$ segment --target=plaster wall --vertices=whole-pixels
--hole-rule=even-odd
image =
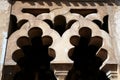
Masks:
[[[7,35],[9,23],[9,18],[11,7],[11,6],[8,2],[7,0],[0,0],[0,79],[2,75],[2,67],[4,63],[4,59],[6,50],[7,39]]]

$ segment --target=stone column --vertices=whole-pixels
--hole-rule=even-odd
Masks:
[[[11,6],[9,2],[7,1],[9,0],[0,0],[0,80],[1,80],[2,74],[2,70],[4,62],[5,53],[6,49],[7,38],[7,34],[9,26],[9,22],[10,10]]]
[[[65,78],[67,75],[68,71],[56,71],[55,73],[57,80],[65,80]]]
[[[55,75],[57,79],[58,80],[65,80],[66,77],[69,71],[72,67],[72,63],[59,63],[61,64],[57,63],[52,63],[51,65],[54,70]]]

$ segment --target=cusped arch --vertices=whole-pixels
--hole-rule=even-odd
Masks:
[[[107,49],[108,53],[108,54],[112,52],[110,49],[111,49],[111,48],[110,44],[107,43],[111,43],[110,37],[107,33],[102,30],[100,30],[98,26],[96,25],[98,24],[93,23],[92,20],[97,19],[101,21],[102,23],[103,21],[101,19],[100,15],[95,13],[87,15],[85,18],[82,15],[74,13],[70,13],[70,9],[68,8],[60,8],[62,9],[57,9],[53,10],[49,13],[45,13],[38,15],[35,19],[35,17],[31,15],[26,13],[21,15],[19,15],[17,16],[18,20],[19,21],[23,19],[27,19],[29,21],[23,25],[20,29],[20,30],[17,31],[13,33],[8,40],[7,55],[10,55],[11,57],[11,52],[13,52],[13,50],[8,48],[12,46],[16,48],[13,49],[18,49],[18,47],[14,44],[10,45],[11,43],[15,43],[17,39],[21,36],[26,36],[28,37],[29,35],[27,33],[30,29],[34,27],[38,27],[42,29],[43,33],[42,37],[43,36],[48,35],[52,37],[53,39],[53,44],[50,46],[51,50],[50,52],[53,52],[54,55],[54,51],[52,49],[53,47],[56,52],[57,50],[56,54],[57,53],[56,57],[57,60],[53,60],[53,62],[57,62],[58,61],[58,62],[63,61],[64,62],[68,62],[68,63],[72,61],[68,58],[65,57],[68,57],[67,54],[70,48],[75,47],[70,44],[69,40],[71,36],[75,35],[79,36],[79,29],[85,27],[87,27],[91,29],[92,33],[92,37],[95,36],[99,36],[103,38],[103,43],[102,48],[103,48]],[[65,30],[65,31],[62,35],[61,37],[60,34],[55,30],[50,27],[52,21],[53,25],[54,23],[54,19],[59,15],[60,15],[65,18],[64,21],[65,19],[67,24],[68,22],[69,29]],[[61,53],[65,55],[63,55],[65,59],[66,60],[62,59],[62,60],[58,57],[61,56]],[[8,63],[10,63],[11,58],[9,57]],[[60,48],[59,47],[59,46],[63,46],[64,44],[64,47]],[[62,25],[64,23],[63,21]],[[65,28],[67,26],[66,24]],[[83,33],[84,35],[84,32]],[[110,40],[107,40],[108,39]]]
[[[8,38],[8,42],[6,54],[5,64],[8,65],[15,65],[16,64],[12,59],[12,54],[15,50],[19,49],[18,45],[21,46],[19,45],[23,45],[21,44],[23,43],[17,45],[16,41],[18,41],[16,40],[20,38],[18,37],[24,36],[29,37],[27,36],[32,35],[27,33],[30,32],[28,31],[32,28],[37,27],[35,28],[40,28],[43,32],[43,34],[40,34],[43,36],[48,35],[52,37],[56,37],[54,38],[53,39],[54,42],[57,37],[59,40],[59,35],[57,35],[57,34],[54,30],[50,29],[49,25],[48,25],[44,22],[40,20],[39,21],[37,20],[35,24],[35,25],[30,23],[30,22],[25,23],[20,29],[15,32]],[[49,54],[52,56],[55,56],[50,54],[55,54],[54,50],[51,48],[50,51],[51,52],[53,52]],[[36,32],[35,34],[34,31],[31,33],[34,33],[36,36],[37,34]],[[45,38],[44,37],[45,41],[47,41],[45,40],[50,41],[48,40]]]
[[[77,28],[79,29],[83,27],[87,27],[91,29],[92,31],[92,36],[96,36],[99,35],[97,36],[101,35],[101,33],[99,27],[91,21],[86,19],[79,19],[79,25],[81,25]]]

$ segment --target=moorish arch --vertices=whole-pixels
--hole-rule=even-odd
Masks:
[[[52,66],[52,73],[57,80],[59,80],[59,76],[64,76],[64,79],[70,69],[72,69],[72,66],[75,62],[72,56],[77,52],[82,53],[86,50],[84,49],[83,48],[84,51],[78,51],[80,50],[76,48],[76,46],[80,46],[80,48],[84,47],[84,44],[80,44],[80,40],[83,36],[83,38],[87,38],[88,42],[84,42],[89,47],[88,45],[92,45],[98,47],[96,51],[93,48],[94,55],[96,57],[98,57],[103,61],[99,67],[96,67],[99,69],[104,71],[107,75],[107,76],[111,74],[107,72],[112,71],[116,71],[116,62],[115,56],[113,53],[112,44],[109,43],[111,43],[111,39],[109,35],[108,22],[107,24],[108,18],[108,14],[106,12],[102,15],[100,15],[101,10],[97,9],[87,9],[85,10],[89,12],[84,15],[83,16],[84,10],[82,14],[78,12],[75,12],[79,9],[72,9],[68,7],[55,9],[50,11],[49,9],[37,9],[38,13],[34,13],[36,9],[31,8],[33,9],[19,7],[18,11],[16,9],[12,11],[11,18],[11,22],[9,32],[7,48],[4,67],[3,76],[3,80],[7,80],[4,73],[7,68],[10,69],[8,68],[14,69],[12,73],[12,71],[10,71],[10,75],[6,75],[12,79],[21,69],[19,63],[19,59],[27,54],[27,49],[29,54],[30,53],[38,52],[37,56],[42,56],[43,52],[47,50],[47,58],[40,61],[38,60],[38,63],[36,59],[36,64],[39,65],[39,62],[41,62],[45,60],[49,58],[48,62],[50,66],[50,69]],[[34,78],[38,79],[38,72],[34,73]],[[43,51],[39,51],[39,49],[33,49],[38,47],[36,47],[37,46],[44,50]],[[29,48],[30,45],[34,46],[35,45],[35,47]],[[27,46],[27,48],[22,48],[23,46]],[[22,7],[25,4],[21,4]],[[115,69],[110,69],[112,68],[110,67],[115,68]],[[14,7],[18,4],[16,3]],[[43,48],[45,45],[45,49],[43,49]],[[29,61],[25,63],[26,65]],[[104,20],[104,18],[107,18],[107,19]],[[46,48],[45,44],[46,45],[48,46]],[[84,9],[80,9],[81,11]],[[41,12],[39,12],[39,10],[41,10]],[[104,30],[104,26],[106,27]],[[36,43],[34,43],[34,39]],[[37,55],[33,55],[31,56],[35,56]],[[111,63],[113,64],[115,65],[111,65]],[[37,38],[33,38],[36,37],[38,37]],[[38,42],[41,41],[41,43]],[[34,65],[36,65],[35,64],[31,64]],[[18,28],[13,28],[16,27]],[[90,52],[85,52],[88,53]],[[34,59],[33,62],[34,63]]]

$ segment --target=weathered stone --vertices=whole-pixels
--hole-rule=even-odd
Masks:
[[[120,1],[118,0],[103,1],[103,0],[96,1],[90,0],[85,1],[81,0],[82,1],[76,0],[50,1],[44,0],[46,1],[42,1],[34,0],[36,1],[26,0],[14,0],[13,4],[8,2],[8,0],[1,0],[0,3],[0,78],[6,74],[2,73],[3,66],[11,66],[16,65],[16,63],[13,58],[13,54],[16,50],[21,49],[18,45],[18,44],[17,40],[22,36],[24,36],[29,38],[31,37],[28,32],[33,28],[36,27],[41,29],[42,31],[42,35],[43,37],[47,35],[51,37],[53,41],[49,48],[52,50],[48,52],[49,56],[54,58],[51,62],[51,64],[55,72],[57,79],[58,80],[64,80],[65,77],[72,66],[74,60],[72,60],[71,56],[74,49],[71,48],[74,48],[79,42],[79,38],[77,38],[82,36],[80,35],[89,35],[83,31],[80,34],[79,30],[86,27],[90,29],[92,31],[91,36],[91,37],[98,36],[102,38],[103,40],[101,48],[98,50],[96,54],[102,49],[105,49],[107,52],[105,56],[102,52],[102,55],[98,54],[99,55],[105,57],[104,62],[100,69],[104,70],[108,75],[111,80],[119,80],[120,78],[120,73],[119,69],[120,61],[119,56],[120,58],[120,25],[119,27],[120,21],[120,9],[119,5]],[[45,39],[45,40],[49,45],[49,40]],[[108,26],[108,30],[107,30],[103,28]],[[108,16],[108,23],[107,25],[107,20],[104,19],[107,18]],[[38,33],[33,33],[33,36],[37,34]],[[72,36],[76,36],[72,39],[71,38]],[[90,43],[93,44],[95,43]],[[12,71],[11,74],[12,76]]]

